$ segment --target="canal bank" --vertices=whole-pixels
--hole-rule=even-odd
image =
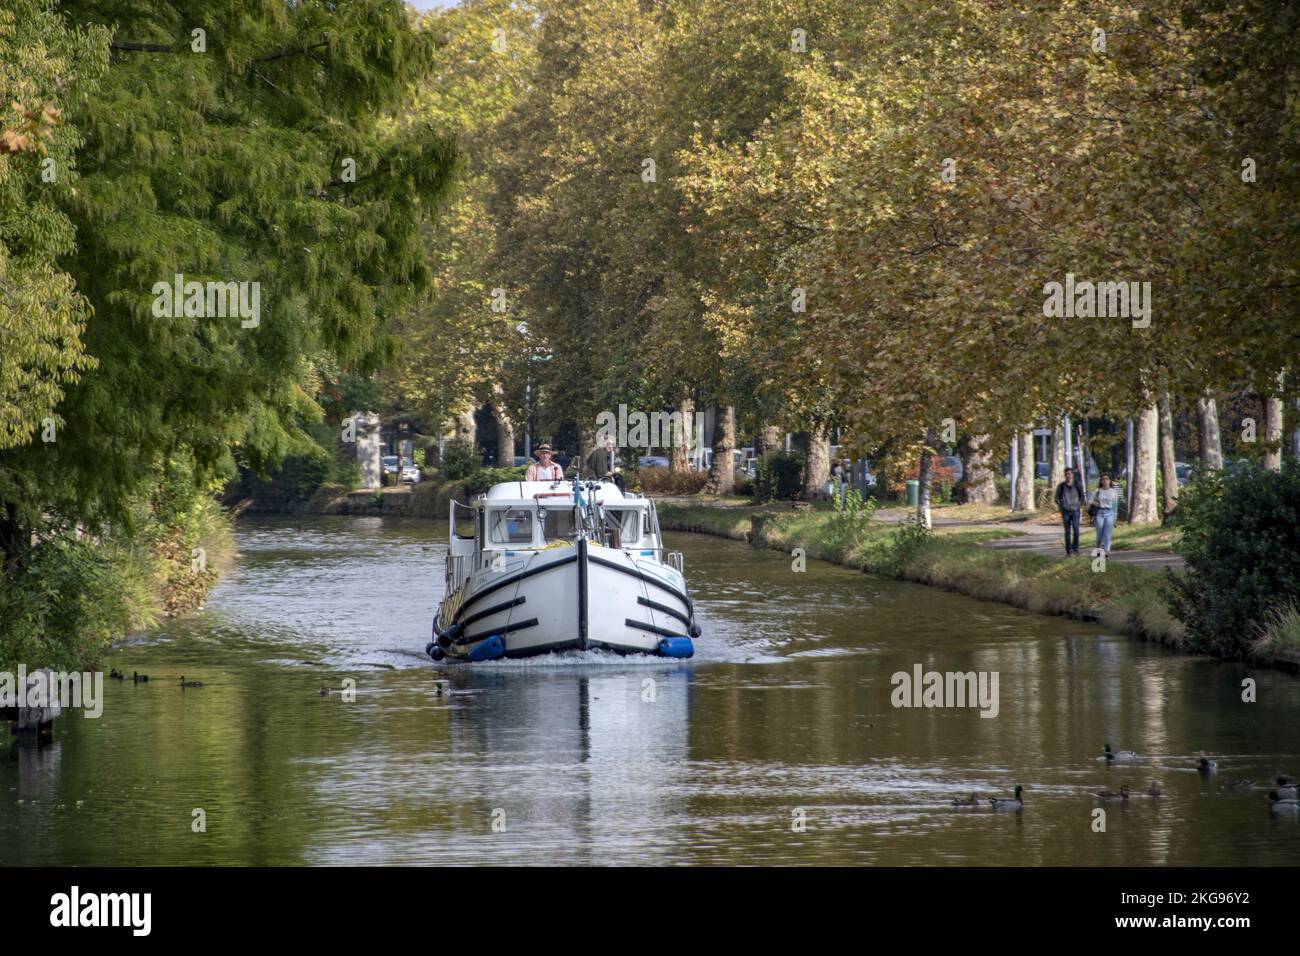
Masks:
[[[1007,604],[1036,613],[1099,622],[1109,629],[1188,653],[1199,653],[1188,645],[1182,624],[1171,615],[1163,589],[1168,572],[1117,561],[1098,562],[1086,554],[1067,559],[1042,554],[986,547],[990,542],[1016,537],[1017,531],[947,525],[926,533],[911,525],[887,525],[867,520],[852,524],[833,511],[660,502],[658,509],[663,528],[716,535],[791,554],[793,564],[811,557],[874,574],[925,584],[979,599]],[[1281,650],[1255,662],[1300,674],[1300,653]]]

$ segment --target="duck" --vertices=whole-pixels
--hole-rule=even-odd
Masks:
[[[1207,776],[1215,772],[1217,768],[1217,763],[1202,755],[1197,759],[1197,770],[1202,776]]]
[[[330,695],[331,691],[326,685],[322,685],[318,694],[322,697],[326,697]]]
[[[189,688],[198,688],[204,686],[203,682],[197,680],[187,681],[182,674],[180,681],[180,685],[182,689]]]
[[[113,668],[110,672],[110,678],[116,680],[125,680],[125,674]]]
[[[1300,787],[1287,776],[1280,776],[1276,778],[1277,791],[1282,799],[1291,799],[1300,798]]]
[[[1014,790],[1014,797],[990,797],[989,801],[992,808],[998,810],[1018,810],[1024,807],[1024,802],[1022,794],[1024,789],[1022,785],[1016,784]]]
[[[1096,793],[1097,798],[1105,801],[1120,800],[1124,802],[1128,802],[1130,795],[1130,787],[1126,784],[1121,786],[1119,793],[1108,789],[1104,789]]]
[[[1162,792],[1157,782],[1152,781],[1149,788],[1144,793],[1148,796],[1155,798],[1162,797]]]
[[[973,807],[978,805],[979,801],[976,794],[972,792],[967,799],[959,798],[954,798],[951,805],[955,807]]]
[[[135,683],[146,682],[149,680],[148,675],[141,675],[137,672],[133,672],[132,679]]]
[[[1103,756],[1109,762],[1131,762],[1137,758],[1136,752],[1132,751],[1113,751],[1110,744],[1105,744]]]
[[[1269,793],[1271,808],[1273,812],[1293,812],[1300,811],[1300,799],[1294,798],[1285,798],[1280,795],[1278,791],[1274,790]]]

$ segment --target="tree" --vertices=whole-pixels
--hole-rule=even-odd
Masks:
[[[963,465],[963,475],[958,487],[957,497],[960,503],[990,505],[995,504],[997,500],[997,487],[994,473],[990,466],[991,455],[988,449],[989,435],[967,435],[962,437],[959,446],[959,452]]]
[[[1179,486],[1173,426],[1173,418],[1170,398],[1166,393],[1159,402],[1159,451],[1162,482],[1162,513],[1166,518],[1176,509],[1179,492]]]
[[[433,129],[385,133],[383,123],[428,64],[431,39],[412,30],[400,3],[370,0],[335,6],[312,3],[191,9],[187,3],[145,7],[127,0],[69,0],[59,6],[68,24],[103,44],[98,56],[112,58],[95,94],[70,105],[68,119],[82,134],[76,189],[58,192],[59,207],[76,230],[76,247],[60,260],[94,310],[83,335],[85,351],[98,363],[66,390],[56,412],[64,421],[55,441],[0,451],[0,498],[25,528],[56,520],[129,528],[131,498],[151,485],[159,462],[182,460],[197,489],[238,462],[260,470],[308,441],[301,423],[321,416],[313,398],[322,364],[368,374],[393,353],[384,325],[427,283],[418,226],[419,209],[440,203],[456,167],[456,148]],[[181,275],[185,281],[239,283],[256,315],[208,315],[202,294],[171,310],[161,296]],[[191,30],[204,29],[207,47],[197,50]]]
[[[1198,439],[1201,468],[1210,472],[1223,468],[1223,458],[1217,402],[1213,396],[1207,394],[1196,397],[1196,406],[1198,429]]]
[[[1158,428],[1159,412],[1154,404],[1142,410],[1135,423],[1134,472],[1129,479],[1133,484],[1131,500],[1132,505],[1128,518],[1130,523],[1138,524],[1155,523],[1160,520],[1156,492],[1156,476],[1159,451],[1158,442]]]
[[[717,406],[715,410],[714,436],[712,460],[704,489],[708,494],[727,495],[733,493],[735,484],[734,473],[735,425],[733,408],[729,406]]]
[[[56,261],[74,250],[73,223],[60,208],[58,196],[71,194],[78,179],[74,156],[82,133],[65,119],[67,103],[73,95],[88,95],[107,64],[107,31],[101,28],[79,29],[68,26],[45,0],[17,0],[0,13],[0,102],[8,119],[0,119],[0,292],[0,450],[27,444],[40,429],[49,441],[65,423],[56,411],[65,387],[76,382],[95,362],[85,351],[82,337],[91,308],[71,277]],[[18,495],[18,488],[0,486],[0,500]]]
[[[1018,469],[1015,476],[1015,511],[1035,511],[1037,507],[1035,496],[1035,462],[1034,439],[1032,431],[1025,431],[1018,436]]]

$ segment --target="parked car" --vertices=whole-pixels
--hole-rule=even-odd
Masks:
[[[1048,480],[1050,476],[1050,464],[1047,462],[1037,462],[1035,469],[1035,477],[1039,480]]]
[[[639,468],[670,468],[670,461],[667,457],[659,456],[641,456],[638,461]]]
[[[403,462],[400,479],[403,483],[418,484],[421,479],[421,472],[418,466],[404,459]]]
[[[382,457],[382,468],[385,474],[391,476],[396,476],[399,470],[399,460],[398,456],[389,455]]]
[[[1181,462],[1175,462],[1175,472],[1179,486],[1186,484],[1190,478],[1192,467],[1189,463]]]
[[[514,456],[513,462],[515,467],[524,467],[530,464],[530,458],[526,456]]]
[[[964,474],[964,466],[959,456],[937,456],[934,461],[935,466],[947,472],[951,473],[954,482],[960,482]]]

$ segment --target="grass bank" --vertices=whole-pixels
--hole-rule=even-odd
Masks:
[[[1091,560],[1062,561],[1043,555],[980,548],[979,542],[1010,535],[1015,531],[972,531],[942,527],[929,534],[919,534],[907,527],[873,522],[849,526],[827,510],[772,510],[750,507],[716,507],[665,502],[657,506],[663,528],[719,535],[786,552],[802,547],[806,556],[885,576],[926,584],[985,600],[1008,604],[1033,612],[1097,621],[1114,630],[1185,650],[1183,626],[1170,615],[1161,591],[1162,573],[1111,562],[1103,573],[1093,572]]]

